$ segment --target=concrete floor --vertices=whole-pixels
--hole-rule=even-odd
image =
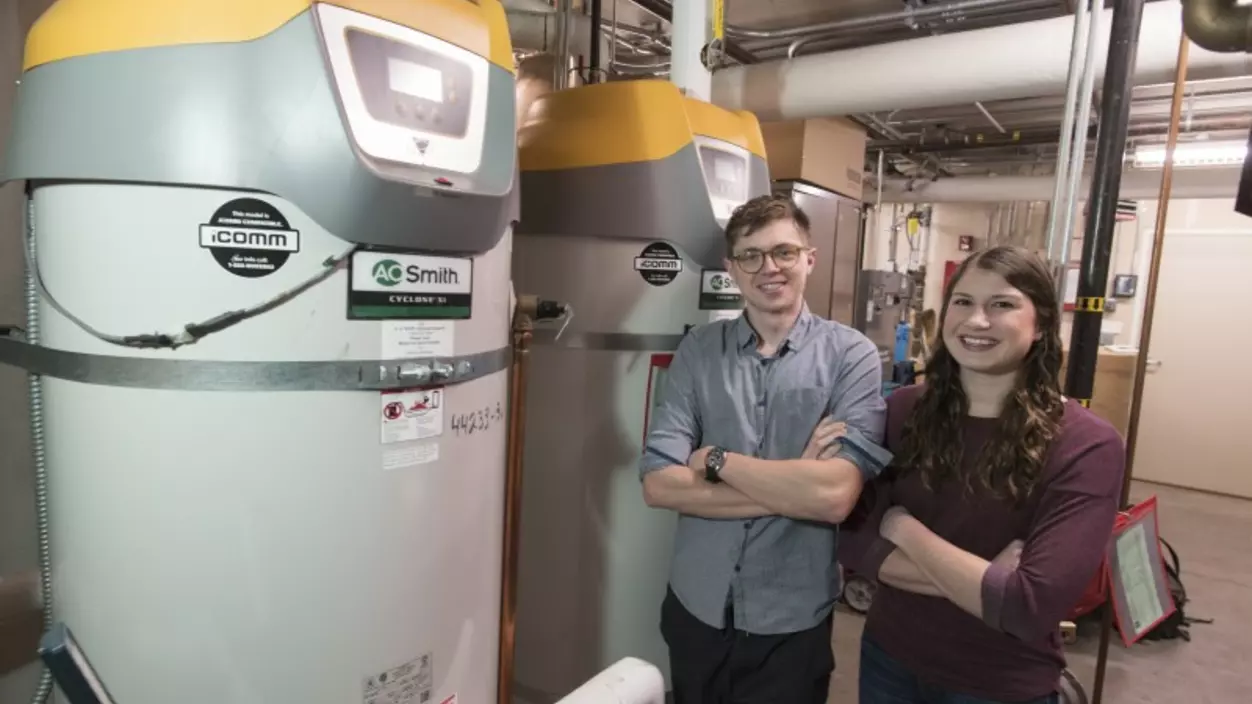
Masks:
[[[1102,704],[1231,704],[1252,701],[1252,668],[1246,664],[1247,653],[1252,650],[1252,502],[1139,482],[1131,488],[1134,502],[1157,495],[1161,535],[1179,552],[1182,576],[1190,601],[1185,613],[1190,616],[1215,619],[1213,624],[1196,624],[1191,627],[1192,640],[1141,642],[1128,650],[1113,633]],[[858,614],[842,610],[837,614],[834,640],[837,666],[831,689],[830,704],[856,703],[859,642],[863,621]],[[1099,623],[1083,626],[1078,642],[1069,648],[1069,667],[1092,697],[1099,638]]]

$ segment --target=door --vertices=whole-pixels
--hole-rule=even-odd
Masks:
[[[1252,498],[1252,403],[1252,377],[1247,362],[1252,346],[1252,329],[1245,309],[1252,295],[1252,219],[1234,213],[1231,200],[1181,200],[1170,205],[1136,451],[1134,475],[1139,479]],[[1143,219],[1150,224],[1154,214]]]

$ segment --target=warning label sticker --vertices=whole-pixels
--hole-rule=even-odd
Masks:
[[[654,242],[643,249],[639,256],[634,258],[634,269],[639,272],[644,281],[654,286],[663,286],[672,282],[683,269],[683,262],[675,248],[666,242]]]
[[[443,429],[443,397],[444,393],[442,389],[381,392],[381,443],[386,444],[417,440],[441,436]]]
[[[364,678],[362,704],[428,704],[431,700],[433,684],[433,657],[429,653],[399,666]]]
[[[283,215],[271,204],[255,198],[238,198],[220,206],[207,223],[199,225],[199,242],[201,247],[208,250],[223,269],[239,277],[254,278],[267,276],[282,268],[292,254],[300,251],[300,233],[291,227]]]

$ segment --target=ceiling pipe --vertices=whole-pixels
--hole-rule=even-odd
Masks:
[[[885,203],[997,203],[1019,201],[1048,201],[1052,195],[1055,177],[1049,176],[999,176],[957,177],[928,181],[894,178],[886,179],[881,200]],[[1242,166],[1237,165],[1228,167],[1194,168],[1174,168],[1172,198],[1234,198],[1237,192]],[[1119,192],[1119,198],[1151,200],[1158,196],[1161,174],[1160,170],[1146,169],[1131,169],[1123,172]],[[1083,188],[1090,189],[1090,173],[1084,175]]]
[[[630,0],[634,5],[663,21],[672,23],[672,5],[664,0]],[[736,42],[728,38],[723,41],[723,48],[727,56],[742,64],[753,64],[758,60],[752,52],[746,50]],[[687,0],[693,2],[699,0]]]
[[[520,12],[509,12],[507,16],[511,39],[514,49],[520,51],[536,51],[544,53],[559,53],[561,48],[559,31],[561,14],[555,11],[548,13]],[[569,24],[569,54],[588,56],[592,54],[592,20],[588,16],[571,13],[567,16]],[[609,38],[601,33],[599,40],[599,51],[601,56],[609,56],[613,50]]]
[[[1059,144],[1061,133],[1053,129],[1005,136],[956,135],[920,140],[871,140],[866,144],[869,151],[884,150],[906,154],[936,153],[1051,145]],[[1193,118],[1191,130],[1208,132],[1226,130],[1247,130],[1252,124],[1248,117],[1213,116]],[[1129,136],[1133,138],[1165,136],[1168,130],[1168,121],[1153,121],[1134,124],[1129,128]],[[1090,125],[1086,134],[1089,139],[1095,138],[1096,126]]]
[[[1216,52],[1252,52],[1252,6],[1239,6],[1235,0],[1183,0],[1182,20],[1189,39],[1202,48]]]
[[[977,17],[1002,16],[1021,11],[1039,9],[1046,4],[1055,10],[1055,3],[1048,0],[957,0],[953,2],[850,18],[778,28],[756,29],[727,25],[727,34],[740,39],[752,41],[754,49],[758,47],[757,42],[824,39],[829,39],[854,33],[891,30],[910,30],[920,23],[953,23]]]
[[[1073,17],[1065,17],[916,39],[720,70],[713,77],[713,102],[727,109],[748,109],[764,120],[802,119],[898,109],[931,108],[978,101],[1017,99],[1064,93],[1070,56]],[[1134,75],[1136,83],[1164,83],[1173,75],[1176,46],[1183,30],[1179,0],[1162,0],[1146,6],[1143,21],[1144,44],[1140,49]],[[1198,79],[1252,74],[1252,56],[1201,50],[1192,53],[1189,73]],[[1097,76],[1103,76],[1112,11],[1105,10],[1097,47]]]

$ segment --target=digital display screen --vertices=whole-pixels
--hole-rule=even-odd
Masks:
[[[745,201],[748,184],[746,161],[742,157],[720,149],[702,146],[699,152],[706,176],[707,185],[711,195],[717,198],[737,202]]]
[[[431,102],[442,103],[444,93],[442,72],[421,64],[389,57],[387,61],[388,67],[388,80],[391,90]]]
[[[717,180],[736,183],[741,179],[740,166],[740,162],[721,159],[715,160],[714,175]]]

